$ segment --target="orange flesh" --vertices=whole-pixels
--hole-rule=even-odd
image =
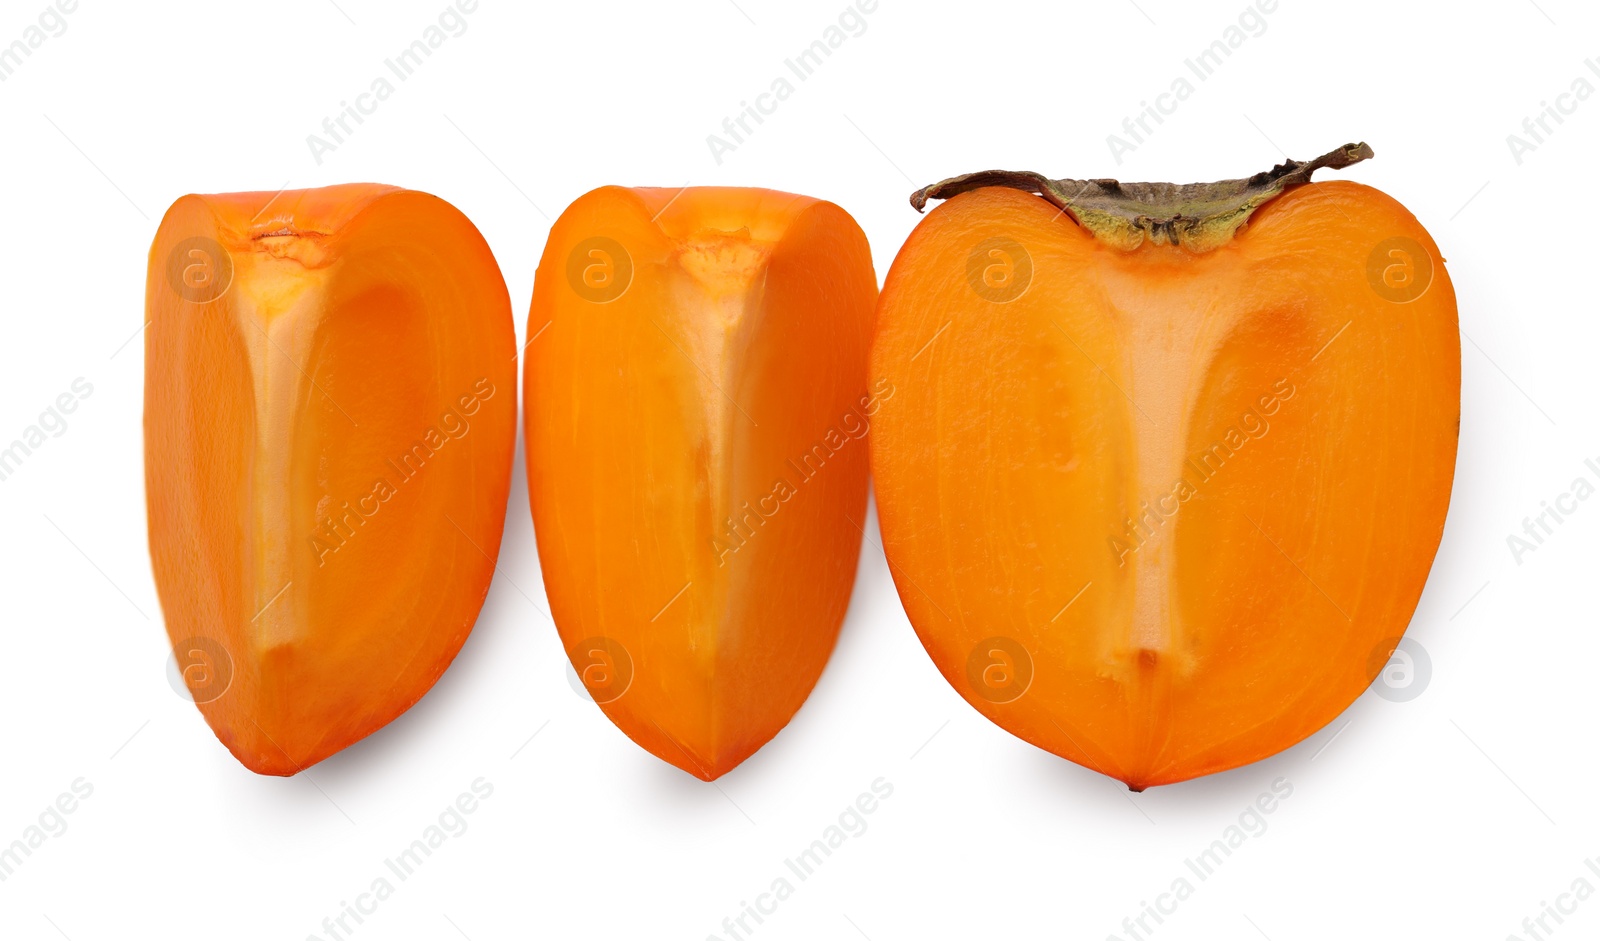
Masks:
[[[1436,245],[1409,211],[1379,191],[1346,181],[1295,188],[1262,207],[1232,243],[1205,254],[1151,243],[1129,253],[1107,247],[1041,198],[1003,187],[976,190],[943,203],[913,232],[888,275],[880,305],[871,374],[899,388],[873,430],[872,460],[885,545],[903,602],[927,651],[951,684],[991,721],[1042,748],[1141,788],[1237,767],[1285,749],[1328,723],[1367,687],[1412,616],[1441,536],[1453,473],[1459,422],[1460,351],[1454,294]],[[1034,267],[1026,292],[1005,304],[983,298],[968,283],[967,266],[973,247],[996,236],[1024,245]],[[1393,236],[1413,239],[1432,257],[1432,281],[1421,296],[1404,304],[1379,296],[1366,272],[1374,247]],[[991,638],[1014,640],[1033,670],[1025,690],[1003,688],[1027,674],[1014,649]]]
[[[227,689],[191,689],[218,739],[247,767],[262,774],[290,775],[377,730],[414,704],[442,674],[469,633],[488,589],[503,527],[515,433],[515,345],[508,296],[494,258],[476,228],[448,203],[425,194],[374,184],[301,191],[183,197],[168,211],[152,245],[146,303],[145,457],[151,553],[167,628],[181,666],[192,650],[210,649],[225,662],[196,667],[195,679],[232,668]],[[232,282],[215,300],[179,292],[168,273],[169,258],[185,239],[208,238],[232,259]]]
[[[554,225],[539,266],[529,320],[524,394],[530,499],[551,612],[576,669],[612,721],[649,752],[705,780],[715,779],[745,759],[783,728],[810,692],[832,649],[851,593],[864,523],[867,480],[867,354],[877,287],[868,245],[854,221],[834,204],[767,190],[726,188],[661,189],[605,187],[576,200]],[[570,270],[582,285],[625,285],[619,296],[580,295]],[[596,237],[612,240],[599,250],[584,247]]]

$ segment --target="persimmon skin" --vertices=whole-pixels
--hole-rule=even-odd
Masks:
[[[1328,724],[1368,686],[1411,619],[1441,537],[1453,474],[1459,423],[1460,349],[1454,293],[1434,240],[1402,205],[1370,187],[1336,180],[1299,186],[1267,202],[1229,244],[1208,252],[1148,243],[1132,252],[1110,248],[1039,197],[1001,186],[976,189],[941,203],[912,233],[886,276],[872,357],[872,375],[901,390],[879,415],[872,437],[872,464],[884,544],[904,607],[926,650],[948,682],[987,718],[1032,744],[1141,789],[1241,766],[1281,751]],[[1387,239],[1404,239],[1431,259],[1431,284],[1415,299],[1393,301],[1369,275],[1375,253]],[[973,287],[973,253],[996,238],[1025,247],[1032,280],[1018,296]]]
[[[577,199],[555,223],[540,261],[528,320],[524,391],[529,493],[546,590],[564,648],[606,717],[647,751],[703,780],[713,780],[745,760],[785,726],[811,692],[834,646],[853,586],[867,505],[866,425],[877,406],[867,385],[867,359],[877,287],[867,241],[849,215],[831,203],[769,190],[716,187],[673,189],[604,187]]]
[[[167,211],[151,247],[146,297],[145,468],[152,566],[174,656],[206,722],[238,761],[259,774],[292,775],[367,736],[410,708],[439,679],[469,634],[490,584],[502,532],[515,442],[515,341],[508,294],[489,247],[463,214],[435,196],[385,186],[358,184],[310,190],[182,197]]]

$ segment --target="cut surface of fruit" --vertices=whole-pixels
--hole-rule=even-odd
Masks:
[[[218,738],[246,767],[263,774],[290,775],[359,740],[400,715],[432,687],[465,641],[487,592],[502,535],[515,441],[515,343],[509,300],[498,266],[482,236],[458,210],[432,195],[385,186],[358,184],[310,190],[182,197],[166,213],[151,248],[146,298],[145,462],[150,546],[155,577],[179,674]]]
[[[556,221],[539,264],[528,324],[524,390],[529,492],[547,595],[566,651],[586,689],[616,725],[655,756],[710,781],[754,753],[789,721],[814,686],[834,645],[854,583],[867,498],[867,425],[881,398],[868,387],[866,362],[877,286],[866,239],[849,215],[829,202],[767,190],[715,187],[672,189],[604,187],[579,198]]]
[[[1044,180],[1036,175],[992,172],[940,183],[912,199],[948,198],[914,230],[888,273],[879,309],[871,375],[899,390],[876,420],[871,451],[883,541],[902,600],[924,646],[948,682],[982,714],[1024,740],[1141,789],[1236,767],[1279,752],[1326,725],[1369,685],[1397,645],[1416,607],[1442,534],[1454,468],[1459,422],[1460,350],[1454,293],[1435,242],[1406,208],[1377,190],[1344,181],[1309,183],[1309,165],[1291,163],[1245,181],[1187,186]],[[1317,164],[1338,167],[1371,154],[1352,144]]]

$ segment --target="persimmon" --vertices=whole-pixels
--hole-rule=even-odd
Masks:
[[[581,196],[555,222],[539,262],[527,328],[524,410],[529,495],[546,591],[563,644],[587,691],[621,730],[655,756],[705,780],[717,778],[751,755],[786,725],[813,688],[833,648],[850,597],[863,533],[868,460],[864,436],[882,397],[867,385],[867,358],[877,287],[867,240],[848,214],[829,202],[761,189],[706,187],[677,189],[608,187]]]
[[[146,297],[145,461],[150,549],[162,609],[182,679],[218,738],[248,769],[289,776],[377,730],[409,708],[437,681],[469,635],[490,584],[503,528],[515,442],[515,341],[508,294],[494,257],[473,224],[449,203],[424,193],[376,185],[347,185],[308,190],[182,197],[166,212],[150,252]]]
[[[1330,722],[1371,683],[1412,618],[1440,540],[1454,472],[1460,410],[1460,349],[1455,297],[1437,245],[1410,211],[1379,190],[1345,181],[1309,182],[1314,169],[1347,166],[1372,155],[1364,143],[1236,181],[1186,185],[1050,180],[1038,174],[994,171],[949,179],[914,193],[913,206],[945,199],[911,234],[889,271],[879,305],[872,373],[899,390],[877,418],[870,447],[884,544],[904,607],[925,648],[947,681],[984,716],[1025,741],[1142,789],[1240,766],[1288,748]]]

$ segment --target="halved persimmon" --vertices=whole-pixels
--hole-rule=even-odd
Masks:
[[[1313,169],[1345,166],[1372,155],[1366,145],[1348,145],[1312,162],[1292,162],[1248,179],[1185,186],[1062,180],[998,171],[954,178],[915,193],[912,204],[948,197],[911,235],[888,274],[879,309],[872,375],[900,390],[878,417],[871,444],[883,539],[904,606],[927,651],[952,686],[990,720],[1030,743],[1141,788],[1233,768],[1283,750],[1321,728],[1358,697],[1384,665],[1412,616],[1441,537],[1458,445],[1460,354],[1455,297],[1436,244],[1408,210],[1378,190],[1347,182],[1309,183]]]
[[[604,187],[577,199],[554,224],[539,264],[528,324],[524,391],[529,493],[545,584],[556,626],[584,685],[614,723],[649,752],[701,778],[714,780],[757,750],[789,721],[817,681],[836,640],[853,586],[867,499],[867,418],[879,407],[866,376],[876,285],[868,244],[851,217],[832,203],[768,190],[713,187],[674,189]]]
[[[507,292],[492,252],[469,220],[448,203],[427,194],[378,185],[346,185],[313,190],[182,197],[168,210],[151,248],[146,298],[145,462],[151,556],[166,624],[183,681],[218,738],[247,768],[265,774],[290,775],[370,734],[409,708],[436,682],[467,638],[489,587],[503,528],[515,438],[515,342]]]

